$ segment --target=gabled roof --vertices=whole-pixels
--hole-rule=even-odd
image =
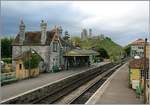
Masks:
[[[34,54],[38,55],[41,59],[42,60],[43,60],[41,56],[35,51],[33,50],[29,50],[27,51],[26,51],[14,58],[12,59],[15,60],[20,60],[18,59],[26,60],[30,58],[31,58],[32,54]],[[31,52],[33,51],[34,53]]]
[[[23,43],[25,44],[23,45],[28,45],[41,44],[41,31],[36,31],[34,32],[25,32],[25,39]],[[45,44],[47,44],[47,45],[51,43],[52,39],[54,36],[56,32],[54,29],[50,31],[47,31],[46,34],[46,40]],[[20,36],[18,33],[15,39],[12,44],[13,45],[19,45],[19,36]]]
[[[62,38],[59,38],[62,45],[63,46],[68,46],[72,48],[75,48],[72,44],[66,41]]]
[[[30,58],[32,53],[31,52],[29,49],[28,51],[26,51],[14,58],[12,59],[14,60],[25,59],[29,59]]]
[[[129,63],[130,68],[139,69],[144,69],[144,58],[139,58],[141,59],[132,59]],[[147,57],[146,62],[146,68],[149,68],[149,59]]]
[[[64,56],[86,56],[95,55],[99,55],[99,53],[95,51],[91,50],[81,49],[73,49],[69,51],[64,54]]]
[[[41,37],[41,32],[39,31],[35,32],[26,32],[25,35],[25,39],[24,44],[36,44],[42,42],[40,41]]]
[[[142,39],[140,38],[135,41],[130,44],[132,45],[144,45],[144,42],[146,42]]]

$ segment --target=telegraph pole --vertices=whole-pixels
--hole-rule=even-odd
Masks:
[[[145,105],[147,101],[146,92],[146,80],[147,74],[146,76],[147,70],[146,65],[147,67],[146,62],[146,48],[147,42],[147,38],[145,38],[144,49],[144,103]]]

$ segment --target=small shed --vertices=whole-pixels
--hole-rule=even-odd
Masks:
[[[138,59],[132,59],[129,63],[129,84],[133,89],[137,89],[135,88],[139,87],[143,88],[144,72],[144,58],[140,58]],[[146,66],[147,78],[148,80],[149,70],[149,60],[147,57],[146,62]]]
[[[32,66],[34,62],[31,61],[30,63],[31,58],[32,60],[33,55],[37,55],[42,61],[42,58],[34,51],[28,50],[30,51],[26,51],[21,54],[13,59],[15,61],[16,65],[16,78],[18,79],[22,79],[38,76],[39,74],[39,68],[37,67],[32,67]],[[26,65],[29,66],[28,68],[26,67],[25,66],[25,62],[25,61],[29,61],[27,62],[26,63],[29,63],[27,64]],[[30,67],[31,66],[31,69]]]

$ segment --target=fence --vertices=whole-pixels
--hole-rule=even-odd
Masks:
[[[10,72],[8,73],[1,73],[1,79],[0,77],[1,81],[1,84],[8,83],[13,82],[11,81],[16,81],[17,80],[15,74],[15,72]]]

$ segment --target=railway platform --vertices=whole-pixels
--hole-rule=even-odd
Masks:
[[[95,93],[86,103],[87,104],[141,104],[143,103],[143,99],[141,98],[142,99],[136,98],[136,96],[135,91],[128,87],[128,63],[125,64],[120,68],[105,82]]]
[[[37,78],[33,78],[24,80],[21,80],[15,83],[10,84],[2,86],[1,89],[1,100],[4,100],[18,95],[31,90],[44,85],[55,82],[68,77],[69,76],[77,74],[81,72],[83,72],[90,69],[91,68],[98,67],[103,65],[109,62],[100,62],[102,63],[92,65],[89,67],[85,66],[87,67],[73,68],[75,69],[66,70],[55,73],[50,73],[40,74]]]

